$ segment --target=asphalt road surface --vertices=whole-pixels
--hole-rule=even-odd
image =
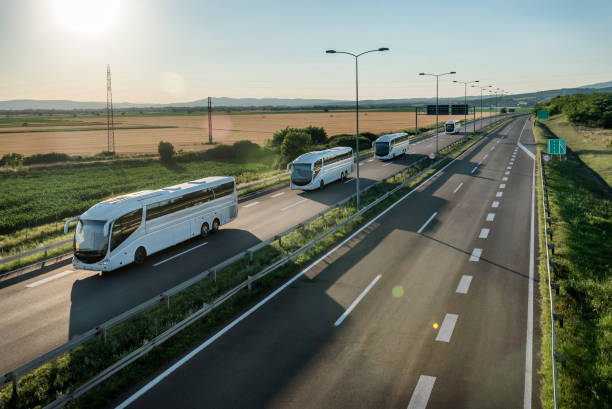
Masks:
[[[149,257],[143,265],[128,267],[108,273],[75,270],[70,263],[4,280],[0,282],[0,339],[0,373],[5,373],[63,344],[76,335],[83,333],[240,252],[289,228],[355,192],[355,180],[350,178],[344,183],[334,183],[319,191],[309,192],[293,191],[286,187],[278,187],[240,199],[239,217],[230,224],[224,225],[218,234],[204,239],[193,239]],[[435,139],[429,138],[411,145],[409,154],[386,163],[367,158],[360,163],[362,189],[404,168],[435,149]],[[440,149],[463,136],[460,134],[452,135],[440,134]]]
[[[164,369],[161,374],[134,387],[113,404],[131,408],[169,407],[216,408],[526,408],[537,407],[537,383],[532,376],[537,347],[533,345],[534,296],[533,263],[535,251],[533,207],[534,183],[533,137],[525,115],[504,126],[500,131],[484,140],[331,252],[324,259],[288,281],[283,289],[245,313],[246,317],[221,332],[214,342],[207,341],[196,351]],[[516,144],[520,136],[524,149]]]

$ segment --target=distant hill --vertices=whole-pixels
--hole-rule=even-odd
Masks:
[[[595,84],[585,85],[577,88],[583,89],[586,88],[598,89],[607,88],[611,88],[612,86],[612,81],[609,81],[607,82],[597,83]]]
[[[287,108],[350,108],[354,106],[354,100],[309,99],[249,98],[212,97],[213,105],[217,108],[252,108],[256,109]],[[519,106],[530,107],[555,97],[580,93],[588,94],[603,92],[612,92],[612,80],[611,82],[595,84],[576,88],[567,88],[506,96],[497,99],[497,105],[513,107]],[[0,111],[18,111],[55,110],[60,111],[83,110],[100,110],[106,108],[106,102],[61,100],[40,100],[23,99],[17,100],[0,101]],[[360,105],[364,108],[397,108],[435,103],[435,98],[411,98],[402,99],[360,100]],[[116,109],[157,108],[168,110],[175,108],[198,107],[206,107],[207,103],[206,98],[188,102],[164,104],[117,102],[113,104]],[[464,97],[448,98],[440,97],[440,104],[459,104],[464,102]],[[480,105],[480,96],[468,96],[469,105]],[[495,106],[495,97],[484,97],[483,106]]]

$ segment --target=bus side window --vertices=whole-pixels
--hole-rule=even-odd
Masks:
[[[314,165],[314,176],[316,176],[318,174],[322,167],[323,166],[322,159],[320,159],[316,161]]]
[[[134,232],[138,228],[141,223],[143,209],[138,209],[122,216],[115,220],[112,231],[111,240],[111,244],[110,249],[113,250],[118,246]]]

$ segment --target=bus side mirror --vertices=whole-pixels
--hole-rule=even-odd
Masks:
[[[70,226],[70,223],[79,219],[79,217],[74,217],[66,221],[66,222],[64,226],[64,234],[67,234]]]
[[[291,171],[292,163],[288,163],[286,168],[289,172],[290,169]]]

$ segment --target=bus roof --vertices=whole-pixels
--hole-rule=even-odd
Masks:
[[[374,142],[390,142],[396,138],[408,135],[407,133],[402,132],[400,133],[396,133],[383,135],[376,139]]]
[[[444,123],[446,124],[455,124],[461,122],[461,120],[449,120]]]
[[[80,216],[82,219],[93,220],[112,220],[126,213],[140,208],[144,205],[180,196],[187,193],[213,187],[226,182],[234,181],[234,177],[216,176],[212,176],[175,185],[156,190],[146,190],[113,197],[98,203],[93,206]]]
[[[293,163],[312,163],[319,159],[338,154],[343,153],[352,152],[352,147],[335,147],[333,148],[325,149],[325,150],[309,152],[301,155],[294,160]]]

